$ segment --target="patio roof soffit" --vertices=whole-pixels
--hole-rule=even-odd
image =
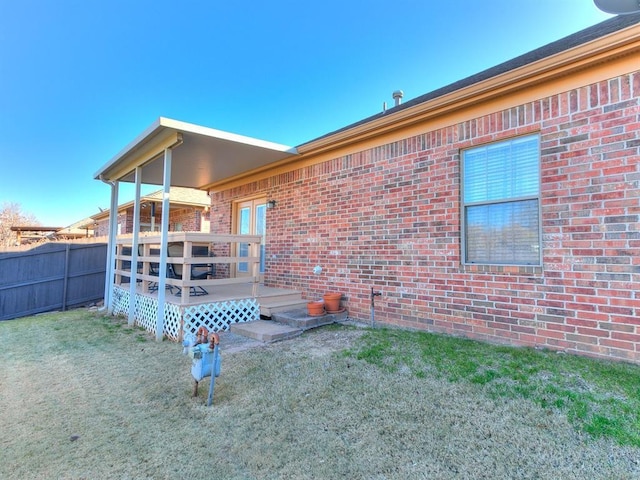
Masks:
[[[105,181],[135,182],[135,169],[140,166],[142,173],[141,184],[163,185],[163,153],[165,149],[172,149],[172,161],[171,186],[177,186],[204,189],[211,185],[255,170],[297,155],[295,148],[197,125],[160,117],[95,174],[95,178]]]

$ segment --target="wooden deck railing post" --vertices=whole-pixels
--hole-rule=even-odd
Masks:
[[[260,276],[260,242],[250,244],[250,256],[258,260],[253,260],[251,269],[252,273],[252,279],[253,283],[252,290],[252,295],[257,298],[257,290],[259,282]]]

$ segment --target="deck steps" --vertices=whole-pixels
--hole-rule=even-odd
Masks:
[[[243,323],[232,324],[229,330],[233,333],[264,342],[270,343],[295,337],[300,335],[306,330],[346,320],[347,316],[347,311],[334,314],[326,314],[322,316],[309,316],[305,307],[274,313],[271,320],[259,320]]]
[[[300,309],[306,307],[307,301],[302,298],[302,293],[298,291],[284,290],[273,294],[260,296],[259,300],[260,306],[260,316],[270,318],[277,313],[291,310]]]
[[[263,316],[272,318],[276,314],[293,310],[305,308],[308,301],[300,298],[290,298],[285,300],[262,302],[260,304],[260,314]]]

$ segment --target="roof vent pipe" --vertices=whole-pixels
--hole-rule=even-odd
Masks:
[[[395,106],[397,106],[401,104],[402,103],[402,99],[404,94],[402,90],[397,90],[393,92],[392,96],[395,102]]]

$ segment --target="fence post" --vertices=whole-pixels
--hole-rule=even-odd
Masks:
[[[63,286],[62,311],[66,311],[67,305],[67,294],[69,274],[70,247],[70,243],[66,243],[65,254],[63,280]]]

